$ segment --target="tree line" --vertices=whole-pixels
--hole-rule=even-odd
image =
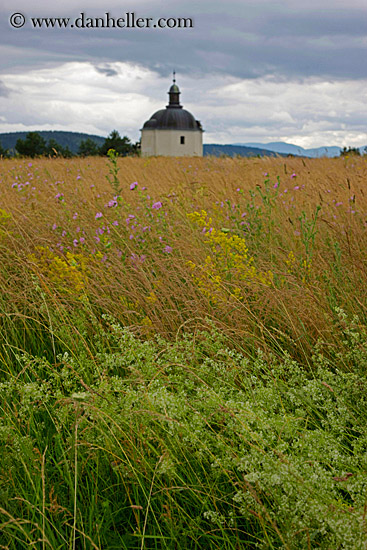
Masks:
[[[88,138],[80,142],[77,154],[73,153],[68,146],[63,146],[57,142],[52,138],[47,141],[37,132],[29,132],[24,139],[18,138],[15,146],[16,156],[36,158],[34,157],[44,156],[70,158],[74,156],[102,156],[106,155],[109,149],[113,149],[121,156],[138,155],[140,151],[140,142],[132,143],[130,139],[126,136],[121,137],[117,130],[113,130],[100,147],[93,139]],[[3,148],[0,142],[0,157],[8,158],[11,156],[9,150]]]

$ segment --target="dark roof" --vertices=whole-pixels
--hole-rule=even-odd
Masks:
[[[175,77],[175,72],[173,82],[168,93],[169,95],[169,105],[164,109],[155,112],[148,121],[144,124],[143,129],[167,129],[184,130],[203,131],[201,123],[195,119],[191,113],[182,108],[179,98],[180,92],[179,88],[176,84]]]
[[[200,122],[195,120],[194,116],[189,112],[181,107],[167,107],[164,109],[160,110],[153,114],[149,120],[144,124],[143,129],[165,129],[188,130],[202,130]]]

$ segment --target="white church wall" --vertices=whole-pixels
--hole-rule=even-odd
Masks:
[[[146,129],[142,130],[141,149],[142,156],[156,156],[160,155],[165,156],[203,156],[202,131],[180,130]]]

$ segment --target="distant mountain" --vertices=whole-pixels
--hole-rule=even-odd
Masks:
[[[63,147],[68,147],[72,153],[77,153],[79,148],[80,143],[88,138],[92,139],[99,146],[103,145],[105,138],[100,136],[74,132],[62,131],[37,131],[46,141],[53,139],[60,145]],[[28,133],[28,131],[22,132],[0,133],[0,143],[3,148],[9,150],[12,154],[15,150],[15,146],[18,139],[24,139]]]
[[[279,153],[262,148],[253,147],[241,145],[231,145],[209,144],[204,144],[203,148],[203,152],[204,156],[209,156],[209,155],[218,157],[223,155],[232,157],[237,156],[249,157],[260,156],[288,156],[285,154]]]
[[[336,146],[327,146],[315,148],[306,149],[300,146],[295,145],[284,142],[273,142],[267,143],[252,142],[248,143],[239,143],[233,144],[237,146],[257,147],[275,152],[286,154],[292,154],[298,156],[303,156],[312,158],[325,157],[335,157],[339,156],[341,148]],[[364,146],[359,149],[363,152]]]

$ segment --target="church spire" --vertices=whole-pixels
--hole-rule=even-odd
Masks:
[[[183,108],[180,104],[179,95],[180,95],[180,91],[177,85],[176,84],[176,74],[174,70],[173,73],[173,83],[170,88],[168,93],[169,95],[169,103],[168,107],[175,108]]]

